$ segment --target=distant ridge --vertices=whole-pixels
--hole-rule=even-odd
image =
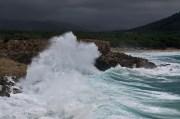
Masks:
[[[175,31],[173,32],[178,31],[180,31],[180,12],[178,13],[177,13],[171,16],[160,20],[156,22],[151,23],[144,26],[139,27],[129,30],[132,31]]]
[[[22,21],[6,20],[0,20],[0,30],[11,30],[28,31],[72,31],[70,30],[77,31],[85,31],[87,30],[77,25],[70,24],[68,23],[60,22],[56,22],[40,21]]]

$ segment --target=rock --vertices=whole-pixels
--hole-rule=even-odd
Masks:
[[[37,40],[39,39],[31,40],[32,39],[26,40],[15,40],[11,39],[13,40],[4,41],[0,41],[0,96],[10,96],[10,93],[19,93],[21,92],[21,88],[20,88],[15,85],[17,81],[18,83],[19,78],[26,76],[27,64],[30,64],[33,57],[38,55],[38,53],[44,49],[45,49],[48,44],[48,40]]]
[[[13,94],[22,93],[22,89],[19,87],[15,86],[12,88]]]
[[[109,42],[105,41],[89,39],[84,39],[81,41],[89,42],[93,42],[98,46],[98,50],[101,52],[101,56],[100,57],[96,59],[95,65],[98,69],[103,71],[115,66],[120,65],[123,67],[134,68],[154,68],[157,66],[154,63],[150,62],[146,59],[135,57],[129,55],[123,54],[125,53],[113,52],[111,51],[111,47]]]
[[[0,41],[0,96],[10,96],[10,93],[20,93],[22,88],[16,87],[15,83],[17,82],[19,78],[25,76],[26,74],[27,64],[31,63],[32,58],[38,55],[40,51],[44,50],[48,45],[49,44],[48,40],[38,39],[33,39],[35,40],[28,39],[30,40],[14,40]],[[157,66],[153,63],[148,61],[148,60],[140,58],[130,56],[123,53],[119,53],[111,52],[111,50],[110,43],[105,41],[87,39],[83,39],[82,41],[87,42],[93,42],[98,46],[98,50],[101,52],[101,56],[97,59],[96,60],[95,66],[99,69],[101,70],[105,70],[109,68],[114,67],[119,64],[124,67],[128,67],[132,68],[137,67],[151,68],[155,68]]]
[[[19,91],[21,90],[16,87],[14,89],[15,84],[15,80],[14,82],[15,78],[14,77],[2,76],[4,77],[0,77],[0,96],[5,96],[10,97],[10,94],[15,92],[13,91],[16,90],[15,94],[16,93],[21,92]]]
[[[161,64],[157,66],[163,67],[171,65],[172,64]]]
[[[27,66],[24,64],[16,62],[10,59],[4,58],[0,58],[0,96],[5,96],[9,97],[11,93],[20,93],[21,91],[21,89],[19,87],[15,86],[16,82],[18,82],[18,80],[21,76],[22,77],[26,75],[26,72]]]
[[[18,78],[22,77],[26,75],[26,71],[27,67],[25,64],[19,63],[10,59],[6,58],[0,58],[0,75],[1,77],[6,76],[16,76]]]
[[[13,40],[9,40],[5,42],[1,41],[0,44],[0,57],[10,58],[11,59],[18,62],[22,63],[27,64],[31,63],[32,58],[38,55],[39,52],[43,50],[47,47],[49,43],[48,40],[44,39],[37,39],[31,40],[33,39],[25,40],[15,40],[11,39]]]
[[[105,70],[109,69],[109,68],[117,66],[118,64],[122,66],[122,67],[137,68],[142,68],[140,67],[147,68],[154,68],[157,66],[154,63],[150,62],[146,59],[135,57],[130,56],[123,53],[119,53],[109,52],[109,53],[105,55],[101,55],[96,61],[95,66],[99,69],[104,71]]]

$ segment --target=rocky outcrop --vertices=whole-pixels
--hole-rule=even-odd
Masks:
[[[31,63],[32,58],[38,55],[38,53],[47,47],[49,43],[48,44],[48,40],[38,39],[30,40],[32,39],[26,40],[15,40],[11,39],[13,40],[0,40],[0,96],[10,96],[10,93],[17,93],[22,92],[19,90],[21,89],[15,86],[16,82],[18,82],[20,77],[26,76],[27,64]]]
[[[11,40],[7,41],[3,40],[0,40],[0,58],[3,57],[8,58],[21,63],[27,64],[31,63],[31,61],[33,57],[38,55],[38,53],[47,47],[49,43],[48,44],[48,40],[42,39],[32,39],[34,40],[28,39],[30,40]]]
[[[17,79],[17,77],[14,77],[10,76],[12,77],[5,76],[1,77],[3,76],[0,76],[0,96],[3,96],[10,97],[10,95],[11,93],[16,94],[17,93],[21,93],[21,88],[16,86],[16,82],[15,82]]]
[[[38,39],[34,39],[36,40],[10,40],[8,41],[0,40],[0,96],[10,96],[10,93],[16,93],[21,92],[19,88],[15,86],[15,85],[19,78],[25,76],[26,74],[27,65],[31,62],[32,58],[38,55],[38,53],[47,47],[49,43],[48,40]],[[132,68],[135,67],[154,68],[157,66],[145,59],[130,56],[123,53],[116,53],[111,51],[110,43],[105,41],[87,39],[83,39],[83,41],[88,42],[93,42],[98,46],[98,50],[101,52],[101,56],[98,58],[96,60],[95,66],[100,70],[105,70],[111,68],[109,67],[114,67],[119,64],[120,65],[124,67],[128,67]]]
[[[17,93],[21,92],[19,87],[18,87],[15,85],[18,81],[20,77],[22,77],[26,75],[26,71],[27,67],[25,64],[19,63],[10,59],[4,58],[0,58],[0,96],[8,96],[9,98],[11,92],[12,93]]]
[[[109,53],[105,55],[101,55],[96,61],[95,65],[98,69],[103,70],[103,71],[115,66],[120,65],[123,67],[136,68],[154,68],[157,66],[154,63],[150,62],[146,59],[135,57],[130,56],[123,53],[119,53],[109,52]]]
[[[25,64],[19,63],[10,59],[6,58],[0,58],[0,74],[1,78],[3,76],[16,76],[18,78],[22,77],[26,75],[26,71],[27,67]]]
[[[88,42],[93,42],[98,46],[98,50],[101,52],[101,56],[97,59],[95,65],[98,69],[103,70],[105,70],[111,67],[113,67],[119,64],[120,65],[124,67],[128,67],[130,68],[137,67],[137,68],[141,67],[148,68],[153,68],[157,66],[151,62],[148,61],[148,60],[140,58],[130,56],[123,53],[116,53],[111,51],[111,47],[109,42],[100,40],[84,39],[79,41]],[[29,39],[31,40],[17,40],[1,41],[0,46],[0,57],[5,57],[21,63],[27,64],[31,63],[32,58],[37,55],[38,55],[38,53],[47,47],[49,43],[48,40],[42,39],[37,39],[33,40]]]
[[[106,41],[92,40],[90,39],[86,40],[88,39],[82,41],[90,42],[94,42],[98,47],[98,49],[101,53],[101,55],[100,57],[96,59],[95,65],[98,69],[103,71],[115,66],[120,65],[123,67],[134,68],[154,68],[157,66],[154,63],[150,62],[146,59],[135,57],[129,55],[123,54],[125,53],[112,52],[111,49],[110,43]]]

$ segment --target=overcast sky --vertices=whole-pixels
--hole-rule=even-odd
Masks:
[[[82,26],[88,26],[93,28],[102,29],[125,29],[130,28],[148,23],[168,16],[172,14],[180,11],[180,0],[0,0],[0,19],[17,20],[50,21],[61,21],[70,23]]]

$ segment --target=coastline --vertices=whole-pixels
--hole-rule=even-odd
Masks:
[[[173,48],[159,49],[149,49],[143,48],[145,49],[137,48],[111,48],[111,51],[114,52],[122,53],[131,52],[137,52],[135,53],[139,52],[137,53],[148,52],[180,52],[180,49]]]

